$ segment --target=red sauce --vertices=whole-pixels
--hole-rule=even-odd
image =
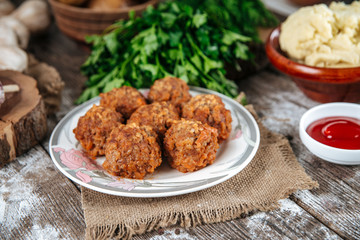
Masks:
[[[334,117],[328,117],[321,119],[317,120],[312,123],[307,127],[306,132],[314,139],[326,145],[337,148],[346,149],[353,149],[360,150],[360,119],[340,116]]]

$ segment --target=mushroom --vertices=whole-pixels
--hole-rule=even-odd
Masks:
[[[0,0],[0,17],[5,16],[11,13],[15,8],[15,7],[10,1],[6,0]]]
[[[13,8],[11,8],[7,0],[0,0],[0,65],[0,70],[13,70],[22,72],[28,68],[28,57],[26,52],[21,49],[21,48],[25,49],[27,47],[31,33],[38,33],[44,31],[50,24],[50,15],[47,3],[43,0],[28,0],[21,4],[17,9],[12,12]],[[6,16],[1,15],[3,13],[9,14],[11,11],[11,14]]]
[[[20,48],[16,46],[6,46],[2,45],[1,47],[0,45],[0,70],[12,70],[22,72],[27,68],[28,64],[28,58],[26,52]]]
[[[0,45],[13,46],[18,46],[18,41],[17,36],[14,30],[10,27],[4,24],[0,24]]]
[[[11,15],[19,20],[29,29],[31,33],[38,33],[43,31],[49,27],[51,21],[48,6],[46,2],[42,0],[28,0],[21,4]]]
[[[2,26],[4,25],[12,29],[16,35],[18,45],[23,49],[26,49],[29,41],[30,35],[30,33],[27,27],[21,22],[15,18],[11,16],[6,16],[1,18],[0,19],[0,26]],[[4,34],[0,33],[0,36]],[[2,43],[0,39],[0,44]],[[5,45],[7,44],[2,44]]]

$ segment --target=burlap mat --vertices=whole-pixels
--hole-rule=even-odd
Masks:
[[[261,136],[260,147],[255,157],[245,169],[230,179],[213,187],[194,193],[179,196],[163,198],[134,198],[120,197],[99,193],[82,187],[82,201],[86,225],[86,239],[106,239],[110,238],[121,239],[128,239],[135,234],[141,234],[164,227],[175,225],[183,227],[192,227],[201,224],[228,221],[254,210],[267,211],[279,208],[278,200],[286,198],[297,190],[310,189],[318,186],[317,182],[313,181],[299,164],[286,138],[281,135],[270,132],[258,120]],[[252,107],[248,105],[248,109],[256,116]]]

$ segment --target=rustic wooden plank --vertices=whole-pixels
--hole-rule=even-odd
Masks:
[[[5,185],[23,193],[23,199],[9,203],[9,196],[16,194],[11,191],[1,195],[4,202],[6,197],[7,204],[0,204],[0,219],[6,219],[6,225],[1,222],[0,231],[0,238],[39,238],[43,237],[55,239],[63,238],[74,239],[82,239],[85,226],[81,209],[80,194],[71,182],[56,170],[45,152],[41,147],[37,147],[5,168],[8,177],[1,178]],[[326,224],[332,225],[326,219],[316,213],[324,214],[325,208],[321,200],[330,200],[315,191],[296,194],[293,199],[307,210],[302,209],[291,200],[285,200],[280,210],[264,213],[258,213],[243,219],[238,219],[224,223],[210,224],[186,230],[175,227],[166,229],[162,236],[157,232],[148,233],[142,236],[137,236],[133,239],[243,239],[252,238],[259,239],[272,238],[276,239],[291,238],[320,239],[339,238],[338,233],[344,237],[343,230],[337,231],[338,223],[331,227],[335,229],[336,233],[327,228]],[[300,144],[296,130],[298,120],[296,116],[300,116],[308,108],[317,104],[307,99],[302,93],[298,92],[296,86],[277,72],[264,71],[258,75],[242,81],[239,86],[247,93],[249,100],[264,118],[265,125],[271,129],[289,137],[297,155],[301,163],[316,181],[323,176],[310,166],[317,160],[308,160],[314,158],[301,147],[296,146]],[[32,39],[28,50],[41,60],[57,68],[66,84],[63,96],[63,102],[60,110],[56,115],[49,118],[49,129],[53,129],[56,123],[70,110],[74,107],[73,102],[80,94],[85,78],[80,74],[79,69],[89,53],[85,46],[75,42],[60,33],[54,24],[47,34]],[[337,179],[336,171],[340,174],[344,172],[342,168],[335,170],[329,167],[330,175]],[[354,190],[356,184],[356,180],[347,180],[347,184]],[[330,213],[326,215],[330,219],[337,216],[330,208]],[[323,221],[324,225],[307,213],[307,211]],[[329,186],[327,177],[321,185]],[[41,143],[47,149],[48,139]],[[6,229],[10,220],[14,227]],[[180,234],[175,233],[176,229],[180,229]],[[353,225],[359,227],[359,221]],[[31,165],[28,158],[33,159]],[[351,169],[346,173],[354,173]],[[295,108],[296,115],[292,115]],[[17,176],[20,180],[10,176]],[[343,228],[348,227],[347,222]],[[313,209],[311,204],[316,204]],[[41,170],[43,166],[46,170]]]
[[[294,201],[342,237],[348,239],[360,239],[360,187],[358,183],[360,179],[360,166],[343,166],[327,162],[311,154],[302,143],[299,137],[298,130],[299,121],[303,113],[308,109],[319,104],[309,99],[299,91],[295,84],[289,79],[271,68],[270,71],[265,71],[240,83],[240,86],[247,94],[249,101],[254,104],[256,109],[264,119],[264,125],[273,131],[281,133],[288,137],[297,158],[306,171],[313,179],[318,181],[320,185],[319,189],[311,191],[302,191],[294,195]]]
[[[280,201],[281,206],[279,210],[268,212],[270,213],[259,212],[248,217],[234,220],[223,223],[209,224],[186,230],[178,227],[174,227],[149,233],[142,236],[135,236],[133,240],[150,239],[155,240],[178,239],[200,240],[215,239],[301,239],[341,239],[336,233],[330,230],[323,224],[319,223],[317,219],[313,217],[303,209],[289,199],[285,199]]]
[[[84,223],[79,192],[70,181],[59,172],[55,168],[48,155],[41,146],[38,145],[27,153],[16,159],[0,170],[0,239],[82,239],[84,235],[85,224]]]
[[[43,237],[57,239],[64,237],[74,239],[83,237],[81,232],[84,228],[83,218],[80,207],[79,193],[73,190],[69,192],[69,183],[55,171],[48,158],[40,147],[37,147],[7,167],[5,173],[1,173],[4,188],[1,195],[5,197],[5,208],[2,215],[5,220],[1,225],[5,228],[0,230],[3,238],[39,238]],[[224,223],[204,225],[191,230],[177,228],[166,229],[162,237],[166,239],[193,239],[208,239],[212,237],[216,239],[246,239],[250,237],[266,238],[270,236],[274,239],[280,239],[285,236],[292,238],[297,237],[304,237],[318,239],[326,236],[337,237],[334,233],[325,228],[309,215],[289,200],[285,199],[279,212],[275,211],[268,214],[264,213],[259,213],[245,219],[236,220]],[[158,231],[142,236],[138,236],[133,239],[145,239],[158,236]],[[310,226],[317,226],[318,231],[305,231]],[[15,192],[10,193],[7,189],[20,190],[21,192],[17,197]],[[20,217],[16,218],[11,212],[20,212]],[[302,228],[296,228],[301,222]],[[71,198],[66,198],[70,192]],[[9,205],[12,210],[6,210]],[[33,214],[25,215],[28,211]],[[180,234],[175,233],[179,229]],[[77,214],[74,219],[73,213]],[[16,198],[16,204],[13,203]],[[74,200],[76,202],[67,202]],[[3,231],[5,229],[11,232]]]

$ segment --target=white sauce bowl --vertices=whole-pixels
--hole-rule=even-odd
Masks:
[[[332,103],[322,104],[312,108],[305,112],[301,118],[300,122],[299,131],[300,138],[309,151],[320,158],[330,162],[345,165],[355,165],[360,164],[360,150],[354,150],[342,149],[329,146],[319,142],[312,138],[306,131],[307,127],[316,120],[328,117],[337,116],[351,117],[355,118],[360,119],[360,104],[350,103]]]

